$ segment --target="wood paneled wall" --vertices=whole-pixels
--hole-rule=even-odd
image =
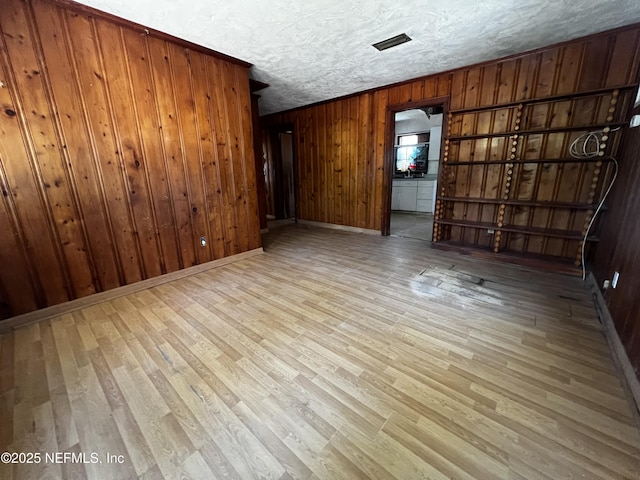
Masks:
[[[640,26],[634,25],[492,62],[426,77],[336,100],[269,116],[262,119],[264,127],[293,123],[297,149],[299,214],[302,219],[383,230],[390,203],[386,194],[391,176],[385,154],[389,137],[386,112],[401,104],[443,97],[449,101],[449,112],[458,112],[451,120],[449,135],[471,137],[450,146],[449,158],[502,162],[493,166],[484,162],[481,168],[466,166],[455,171],[441,169],[438,195],[478,199],[474,202],[448,203],[446,207],[454,218],[480,224],[472,226],[453,225],[440,229],[438,240],[493,250],[496,240],[486,229],[499,226],[500,203],[508,183],[507,199],[513,202],[502,211],[504,223],[510,222],[517,231],[507,232],[498,241],[499,249],[528,255],[541,254],[575,261],[585,221],[599,198],[610,172],[606,165],[596,174],[594,164],[549,164],[538,160],[565,158],[570,141],[596,124],[621,122],[628,111],[633,88],[638,81]],[[513,125],[523,132],[518,139],[516,159],[534,162],[516,165],[509,174],[505,164],[511,159]],[[614,115],[608,119],[614,87],[620,87]],[[620,135],[612,133],[607,152],[614,155]],[[587,98],[572,98],[572,93],[594,93]],[[556,128],[567,128],[559,133],[535,131]]]
[[[611,280],[615,271],[620,273],[619,283],[616,289],[610,288],[603,293],[618,333],[634,367],[636,375],[640,376],[640,219],[640,128],[629,128],[625,133],[623,144],[618,159],[620,170],[615,184],[607,201],[608,208],[603,214],[601,228],[601,240],[598,244],[594,255],[593,272],[601,287],[605,279]],[[640,108],[636,108],[633,113],[640,114]]]
[[[367,228],[381,229],[382,190],[383,170],[382,159],[384,155],[383,146],[387,91],[359,95],[264,118],[262,124],[275,128],[287,124],[292,125],[296,156],[298,189],[297,193],[298,205],[297,216],[302,219]],[[264,146],[267,151],[272,150],[274,141]]]
[[[0,9],[0,107],[0,183],[3,195],[0,204],[0,314],[5,317],[41,308],[259,247],[260,241],[247,66],[174,43],[162,37],[57,2],[4,0]],[[207,247],[200,247],[200,236],[207,236]]]

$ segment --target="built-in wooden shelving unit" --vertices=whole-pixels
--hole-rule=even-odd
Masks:
[[[452,110],[448,112],[442,164],[439,178],[434,219],[433,240],[435,244],[473,247],[500,253],[504,252],[555,258],[571,262],[578,267],[581,263],[582,243],[588,227],[613,174],[612,159],[615,155],[620,138],[620,130],[625,124],[624,114],[629,108],[635,86],[625,86],[557,95],[496,105]],[[573,158],[569,152],[570,145],[576,138],[593,131],[602,131],[599,155],[591,158]],[[591,231],[586,242],[598,241],[597,235]]]

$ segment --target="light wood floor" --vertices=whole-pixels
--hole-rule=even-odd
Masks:
[[[638,478],[640,467],[640,436],[586,289],[579,280],[427,249],[424,242],[404,238],[380,237],[292,225],[272,230],[265,239],[265,254],[4,334],[0,339],[0,452],[66,452],[97,454],[103,463],[41,463],[37,465],[0,465],[1,479],[43,478],[296,478],[499,479]],[[123,455],[124,464],[107,464],[105,454]]]

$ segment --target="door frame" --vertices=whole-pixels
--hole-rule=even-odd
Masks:
[[[449,112],[449,96],[443,96],[417,101],[413,101],[397,104],[387,105],[386,110],[384,158],[383,181],[383,195],[381,227],[381,235],[386,236],[390,235],[391,207],[391,197],[393,177],[395,169],[394,149],[395,143],[395,114],[402,111],[437,106],[443,106],[443,119],[442,132],[438,165],[438,174],[437,187],[441,186],[442,170],[442,161],[445,143],[444,141],[447,135],[447,123],[446,119]],[[433,193],[437,197],[437,191]]]

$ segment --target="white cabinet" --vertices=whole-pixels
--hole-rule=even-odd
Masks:
[[[399,210],[399,188],[394,185],[392,188],[391,210]]]
[[[417,194],[416,211],[421,212],[425,212],[432,213],[432,200],[434,192],[434,185],[433,181],[425,181],[419,183],[417,187]]]
[[[431,213],[433,212],[433,202],[435,179],[394,179],[392,185],[392,197],[391,210],[412,211]]]
[[[416,209],[417,194],[417,190],[415,185],[405,185],[398,187],[398,210],[412,211]]]

